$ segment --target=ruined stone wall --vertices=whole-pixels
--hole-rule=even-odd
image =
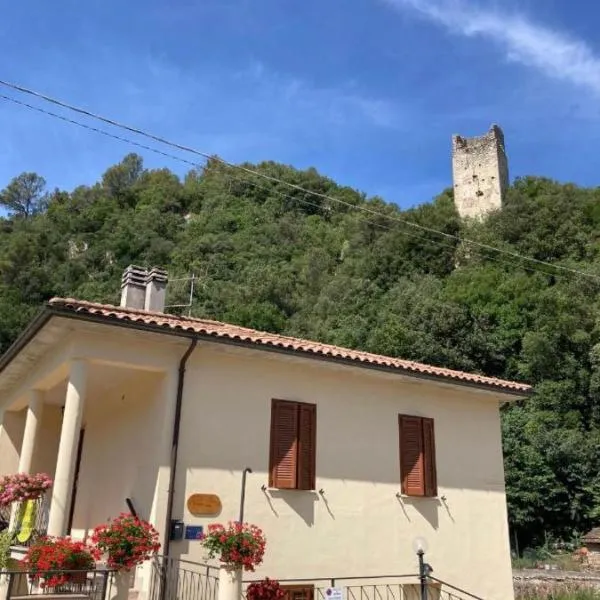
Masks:
[[[461,218],[472,218],[481,219],[490,212],[501,208],[505,192],[508,186],[508,163],[505,151],[503,131],[497,126],[493,125],[487,134],[479,137],[465,138],[457,135],[453,136],[452,153],[454,196],[456,207]]]
[[[536,597],[541,598],[552,598],[559,595],[569,596],[582,591],[600,593],[600,572],[578,572],[531,570],[513,571],[513,581],[516,600]]]

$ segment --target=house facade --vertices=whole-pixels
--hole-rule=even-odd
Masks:
[[[0,473],[47,472],[53,479],[47,526],[48,534],[86,537],[94,526],[133,507],[139,516],[149,520],[160,531],[165,555],[204,562],[204,552],[194,536],[209,524],[240,518],[243,471],[245,475],[244,520],[262,527],[268,540],[265,561],[255,575],[284,579],[308,579],[410,574],[417,571],[414,540],[426,539],[428,561],[436,576],[488,599],[513,597],[500,426],[500,404],[528,396],[529,386],[242,328],[233,325],[164,314],[164,273],[129,268],[124,275],[121,307],[108,306],[67,299],[53,299],[0,361]],[[142,568],[135,585],[143,590],[148,578]]]

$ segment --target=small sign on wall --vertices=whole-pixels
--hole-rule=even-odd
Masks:
[[[193,494],[188,497],[187,504],[187,509],[193,516],[200,517],[209,517],[216,516],[222,511],[222,505],[219,496],[212,494]]]
[[[203,526],[195,526],[187,525],[185,528],[185,539],[187,540],[198,541],[202,539],[203,533]]]
[[[343,589],[341,588],[328,588],[326,591],[325,596],[326,600],[343,600]]]

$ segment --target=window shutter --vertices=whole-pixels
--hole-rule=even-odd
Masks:
[[[282,585],[281,587],[285,595],[283,600],[314,600],[314,586],[290,585]]]
[[[434,424],[433,419],[423,418],[423,435],[424,457],[425,492],[426,496],[437,496],[436,454],[435,453]]]
[[[401,480],[401,490],[403,494],[414,496],[425,496],[424,473],[423,438],[422,420],[418,417],[399,415],[400,454]]]
[[[299,404],[298,449],[298,489],[305,490],[315,490],[316,454],[316,405],[306,404]]]
[[[269,486],[282,489],[296,489],[297,457],[298,407],[296,403],[277,400],[273,400],[272,404],[271,427],[270,469]]]

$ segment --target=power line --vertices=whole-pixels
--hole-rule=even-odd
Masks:
[[[0,93],[0,99],[25,107],[38,112],[61,120],[68,123],[76,125],[83,128],[105,136],[114,139],[124,142],[169,158],[173,158],[197,168],[198,164],[162,151],[157,149],[105,131],[94,127],[68,118],[53,112],[45,110]]]
[[[97,128],[63,116],[5,95],[0,93],[0,99],[1,99],[32,110],[82,128],[105,136],[161,155],[168,158],[190,165],[195,168],[202,167],[201,163],[196,163],[183,158],[134,141],[128,138],[116,135]],[[223,173],[226,178],[245,184],[249,184],[259,189],[296,202],[300,202],[318,209],[322,209],[322,205],[308,201],[308,200],[287,195],[280,191],[262,186],[251,180],[239,178],[227,173]],[[361,221],[389,231],[393,231],[393,229],[382,224],[366,219]],[[400,231],[396,233],[423,240],[423,236]],[[452,248],[455,246],[445,243],[443,244],[433,240],[428,240],[432,243],[444,248]],[[545,273],[545,271],[539,271]]]
[[[190,165],[196,168],[204,166],[199,163],[195,163],[173,154],[167,153],[124,137],[115,135],[99,129],[65,117],[7,96],[0,94],[0,98],[5,100],[80,127],[85,129],[134,146],[157,153],[168,158]],[[283,198],[311,206],[321,210],[323,205],[311,202],[303,198],[294,197],[272,188],[268,188],[248,179],[242,179],[224,171],[223,176],[229,180],[251,185],[270,194],[275,194]],[[443,242],[427,239],[422,235],[399,230],[362,217],[361,221],[388,231],[393,231],[399,235],[405,236],[424,241],[445,249],[451,248],[455,249],[455,245],[449,242]],[[513,266],[514,263],[502,258],[489,256],[479,251],[474,251],[485,260],[490,260],[505,265]],[[532,273],[540,273],[547,276],[555,274],[541,269],[520,265],[522,269]]]
[[[43,114],[80,127],[85,129],[125,143],[131,144],[135,146],[192,166],[196,168],[203,168],[201,164],[190,161],[179,156],[161,151],[157,149],[134,141],[128,138],[109,133],[97,128],[29,104],[11,97],[0,94],[0,98]],[[304,198],[294,197],[272,188],[268,188],[248,179],[242,179],[228,173],[222,173],[226,178],[245,184],[249,184],[259,189],[292,201],[302,203],[322,210],[322,205],[308,201]],[[388,231],[394,231],[398,234],[427,242],[444,249],[450,248],[455,249],[455,244],[448,242],[442,242],[425,238],[423,235],[410,233],[406,231],[402,231],[369,219],[362,219],[360,221]],[[474,251],[485,260],[490,260],[505,265],[512,266],[514,263],[502,258],[490,256],[479,251]],[[525,270],[532,273],[540,273],[547,276],[555,274],[541,269],[519,265]]]
[[[357,205],[329,195],[309,190],[303,187],[249,168],[231,163],[221,158],[169,140],[164,138],[75,106],[22,86],[5,81],[0,79],[0,84],[11,89],[36,97],[53,104],[128,131],[174,148],[200,156],[208,160],[213,160],[233,169],[276,183],[282,184],[295,190],[317,197],[343,205],[351,209],[367,213],[374,216],[395,221],[422,231],[437,235],[463,243],[539,265],[600,281],[600,277],[596,275],[568,267],[548,262],[507,250],[438,230],[392,215],[388,215],[364,206]],[[173,158],[172,156],[155,149],[145,146],[70,120],[54,114],[54,116],[116,139],[134,144],[145,149]],[[178,159],[197,166],[196,164],[178,158]],[[19,102],[11,98],[3,97],[11,101]],[[29,106],[35,110],[44,111],[35,107]],[[485,257],[489,259],[496,260],[489,256]],[[539,271],[548,274],[552,274],[545,271]],[[428,241],[435,243],[432,239]]]

